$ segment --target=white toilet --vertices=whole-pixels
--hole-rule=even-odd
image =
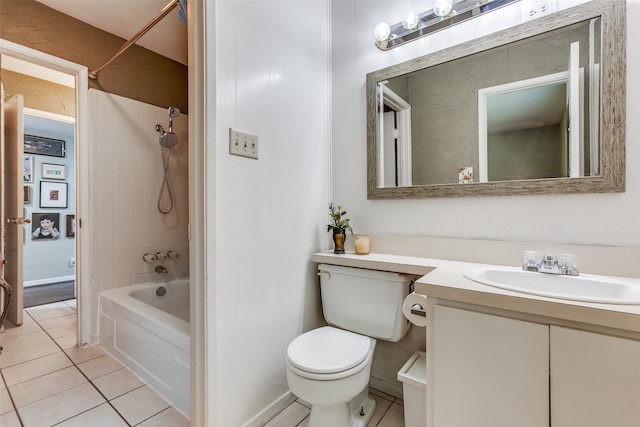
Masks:
[[[321,264],[319,268],[324,319],[331,325],[312,330],[297,337],[288,345],[286,362],[288,384],[294,394],[312,405],[308,427],[364,427],[375,411],[375,401],[368,396],[368,385],[376,339],[395,342],[405,336],[411,325],[402,313],[402,303],[410,291],[411,276],[387,272]]]

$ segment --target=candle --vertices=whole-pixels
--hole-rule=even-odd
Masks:
[[[366,255],[370,253],[370,237],[368,236],[357,235],[355,238],[354,242],[355,246],[355,253],[358,255]]]

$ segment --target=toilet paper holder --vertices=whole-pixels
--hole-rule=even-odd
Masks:
[[[419,304],[414,304],[411,308],[411,313],[415,315],[420,315],[418,316],[426,317],[426,310]]]

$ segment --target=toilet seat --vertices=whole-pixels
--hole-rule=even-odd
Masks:
[[[298,371],[309,374],[314,377],[325,375],[332,377],[343,376],[334,374],[343,373],[347,376],[359,371],[365,365],[371,349],[371,338],[333,327],[327,326],[310,331],[299,336],[292,341],[287,350],[287,360]]]

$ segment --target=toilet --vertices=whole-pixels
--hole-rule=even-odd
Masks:
[[[377,339],[395,342],[405,336],[411,325],[402,313],[402,303],[410,291],[412,276],[395,273],[332,265],[320,264],[319,271],[323,311],[325,319],[329,325],[309,331],[295,338],[288,346],[286,360],[287,381],[291,392],[312,405],[308,427],[365,427],[375,410],[375,401],[367,395],[372,362]]]

